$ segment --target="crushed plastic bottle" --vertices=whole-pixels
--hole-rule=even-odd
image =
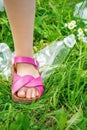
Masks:
[[[0,11],[3,12],[4,10],[4,4],[3,0],[0,0]]]
[[[76,3],[74,14],[74,16],[82,19],[85,24],[87,24],[87,0],[86,0],[82,2],[81,2],[77,4]]]
[[[9,48],[8,45],[7,45],[4,43],[0,43],[0,76],[5,76],[7,80],[8,80],[8,79],[11,74],[11,65],[12,61],[11,63],[12,59],[12,53]]]
[[[76,35],[72,34],[68,36],[61,41],[55,42],[48,46],[43,49],[36,54],[35,55],[36,58],[39,62],[39,69],[43,78],[44,78],[50,75],[56,67],[58,67],[64,62],[70,51],[74,46],[76,42],[75,37],[75,36]]]
[[[56,42],[53,43],[41,50],[34,55],[35,57],[39,62],[39,71],[40,71],[43,78],[50,76],[51,73],[52,75],[53,69],[54,71],[56,67],[58,67],[64,62],[70,51],[72,49],[76,42],[74,34],[72,34],[70,35],[65,38],[64,39],[64,40]],[[0,76],[4,75],[8,81],[10,74],[11,76],[11,69],[13,58],[15,54],[14,53],[10,51],[9,46],[8,48],[7,44],[4,43],[0,43]]]

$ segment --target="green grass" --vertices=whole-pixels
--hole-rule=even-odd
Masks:
[[[87,45],[82,42],[77,40],[75,47],[72,49],[69,55],[66,60],[61,66],[60,68],[56,68],[56,69],[53,75],[52,75],[48,78],[44,80],[45,88],[45,92],[41,99],[28,105],[24,104],[18,104],[13,102],[11,98],[11,91],[10,93],[11,85],[11,81],[9,82],[4,79],[5,78],[0,78],[0,130],[86,130],[87,128]],[[72,32],[65,28],[64,24],[69,22],[73,19],[77,21],[78,27],[85,27],[87,26],[83,24],[81,20],[73,17],[73,13],[74,9],[76,3],[80,2],[81,0],[46,0],[41,0],[39,4],[37,1],[36,15],[35,19],[34,42],[34,51],[36,52],[52,42],[53,41],[62,39],[68,35]],[[8,21],[5,12],[1,13],[0,14],[0,42],[4,42],[8,44],[12,51],[14,50],[12,37]],[[76,29],[75,31],[74,32],[76,33]]]

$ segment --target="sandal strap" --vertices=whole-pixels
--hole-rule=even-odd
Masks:
[[[39,62],[33,58],[22,56],[15,56],[14,59],[14,64],[19,63],[28,63],[34,65],[37,69],[39,66]]]
[[[44,88],[41,76],[40,76],[36,78],[32,77],[34,76],[29,75],[21,76],[17,74],[14,74],[14,78],[12,86],[12,94],[16,93],[18,90],[24,86],[28,88],[34,87],[38,89],[41,97],[42,93],[43,95],[44,89]]]

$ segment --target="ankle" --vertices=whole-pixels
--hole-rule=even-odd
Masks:
[[[28,54],[26,50],[26,52],[22,51],[23,52],[16,52],[15,50],[15,56],[20,56],[33,58],[34,56],[33,50],[29,51],[28,50]]]

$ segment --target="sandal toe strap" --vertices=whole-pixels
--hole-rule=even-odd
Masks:
[[[40,76],[37,78],[32,77],[34,76],[28,75],[23,76],[15,75],[14,80],[12,86],[12,94],[16,93],[18,90],[24,86],[29,88],[32,87],[36,87],[40,93],[40,97],[41,96],[44,90],[44,86],[43,85],[41,76]]]
[[[44,86],[42,80],[42,78],[40,77],[37,78],[35,78],[30,82],[26,85],[24,86],[29,87],[34,87],[38,89],[39,93],[39,94],[41,97],[44,91]]]

